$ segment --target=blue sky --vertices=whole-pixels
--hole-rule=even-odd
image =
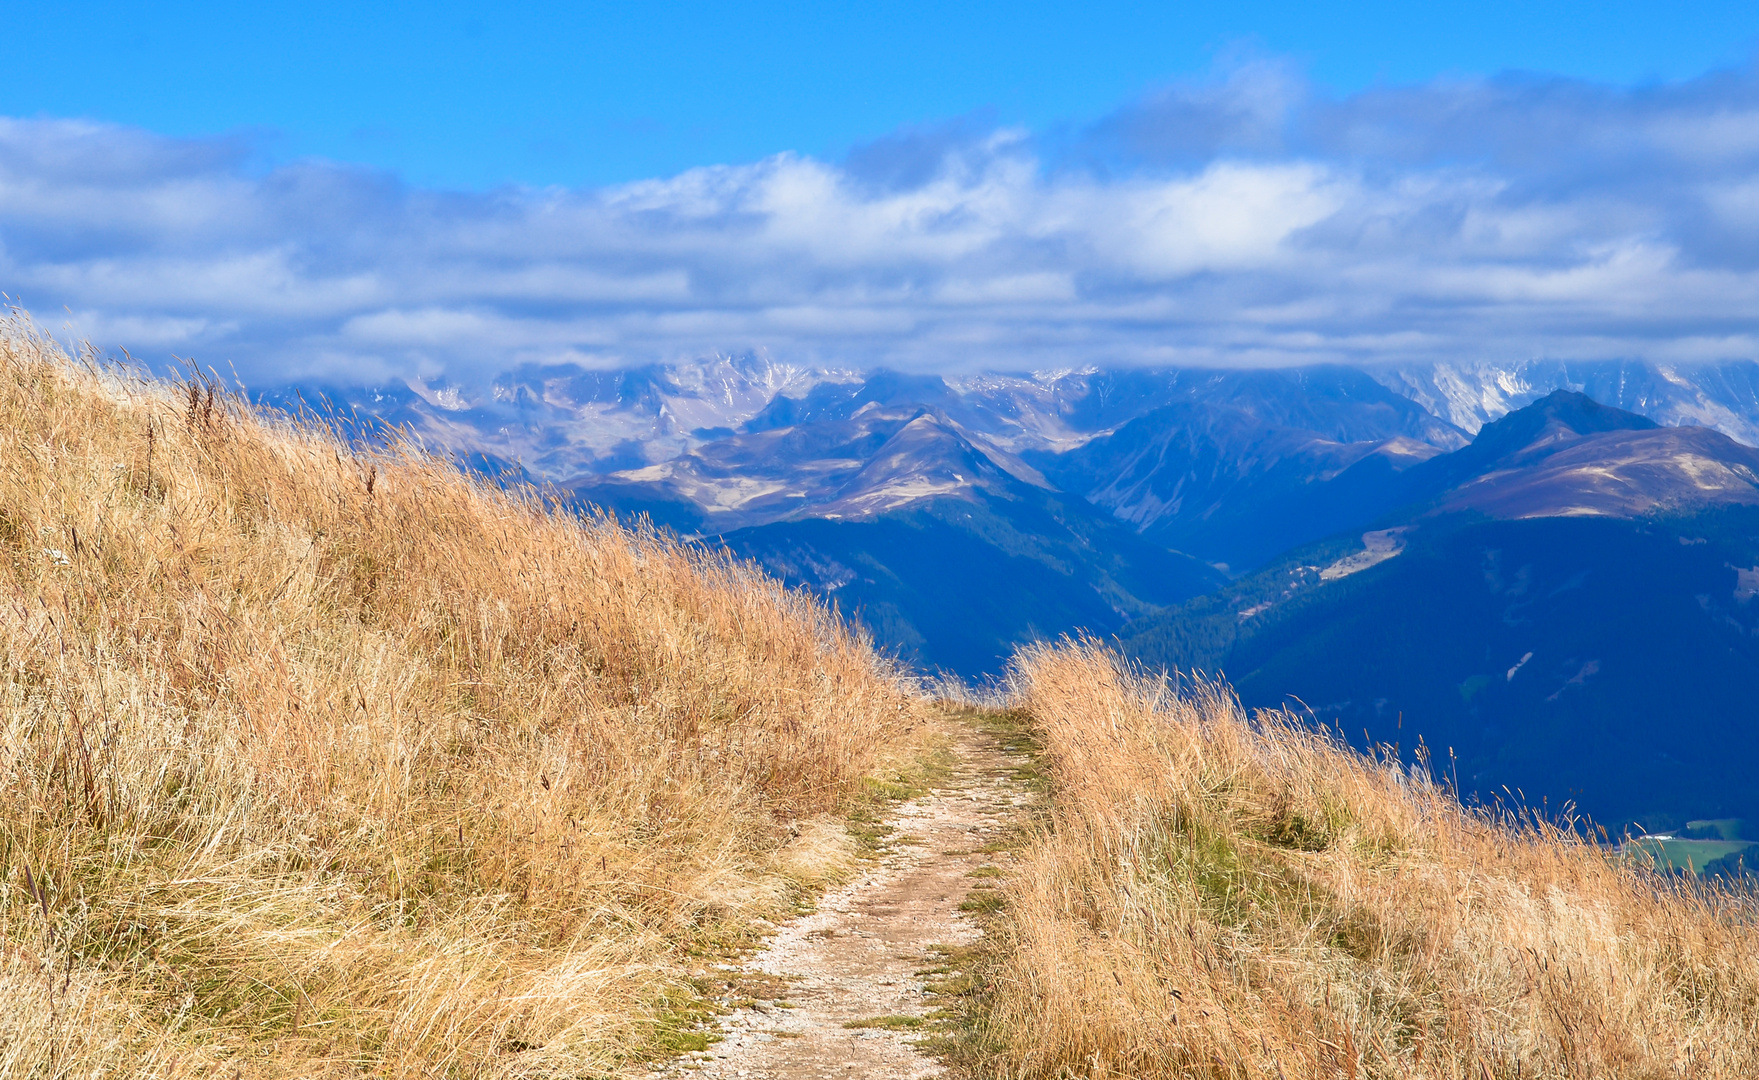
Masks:
[[[754,161],[787,150],[829,159],[896,128],[979,112],[996,123],[1038,129],[1093,120],[1129,98],[1209,70],[1219,59],[1248,50],[1284,58],[1318,86],[1334,92],[1522,70],[1621,84],[1684,78],[1746,62],[1759,38],[1759,4],[1554,1],[1545,3],[1261,2],[1142,4],[1107,0],[833,3],[711,2],[558,4],[317,2],[265,5],[174,0],[149,5],[64,1],[9,10],[0,52],[5,71],[0,114],[98,119],[181,137],[247,132],[268,162],[310,155],[393,170],[411,183],[447,187],[612,183],[675,173],[694,166]]]
[[[1284,364],[1329,361],[1631,357],[1668,362],[1759,355],[1759,9],[1749,4],[1147,5],[1106,4],[533,6],[312,4],[263,13],[241,5],[60,3],[10,13],[0,57],[0,287],[54,329],[155,359],[175,353],[238,369],[254,382],[484,374],[525,363],[623,364],[747,350],[812,363],[1010,369],[1116,363]]]

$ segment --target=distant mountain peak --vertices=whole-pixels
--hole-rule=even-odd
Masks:
[[[1590,436],[1617,431],[1647,431],[1659,427],[1654,421],[1624,410],[1604,405],[1582,393],[1560,389],[1482,426],[1472,444],[1426,463],[1426,474],[1437,491],[1501,470],[1527,467]]]
[[[1625,410],[1602,404],[1582,392],[1559,389],[1484,426],[1475,442],[1499,448],[1527,449],[1614,430],[1650,430],[1660,426],[1653,420]]]
[[[1759,452],[1716,431],[1699,427],[1664,427],[1645,417],[1602,404],[1577,391],[1558,390],[1483,427],[1472,445],[1411,470],[1414,482],[1439,496],[1436,511],[1470,510],[1503,519],[1591,516],[1633,517],[1660,510],[1759,502]]]
[[[820,516],[842,520],[868,517],[929,499],[950,497],[973,498],[980,489],[1006,498],[1018,483],[1047,489],[1051,486],[1038,471],[1015,456],[988,444],[937,409],[920,406],[841,489],[829,504],[803,508],[795,516]]]
[[[1460,486],[1447,499],[1442,509],[1471,509],[1499,518],[1596,516],[1635,517],[1654,512],[1690,510],[1706,506],[1759,503],[1759,452],[1706,428],[1653,427],[1599,432],[1560,442],[1554,453],[1521,455],[1532,464],[1516,469],[1499,469]]]

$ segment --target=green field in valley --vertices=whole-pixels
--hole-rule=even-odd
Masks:
[[[1653,861],[1660,869],[1689,871],[1701,875],[1711,868],[1735,871],[1737,862],[1759,870],[1759,853],[1749,856],[1747,850],[1755,846],[1755,842],[1744,838],[1744,819],[1726,818],[1690,821],[1679,831],[1637,838],[1626,845],[1627,850],[1634,849],[1638,857]]]

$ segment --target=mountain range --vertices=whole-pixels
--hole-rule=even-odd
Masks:
[[[1744,736],[1727,731],[1755,683],[1759,604],[1759,364],[1525,363],[1241,370],[1099,370],[946,376],[791,366],[751,356],[610,372],[528,367],[476,385],[431,382],[302,392],[337,415],[370,415],[489,472],[541,481],[575,502],[638,516],[759,563],[784,581],[826,595],[907,663],[975,679],[999,675],[1018,643],[1078,631],[1113,637],[1144,664],[1227,674],[1247,705],[1296,706],[1353,738],[1442,754],[1467,794],[1574,803],[1603,821],[1663,823],[1759,810],[1759,788],[1746,780]],[[1686,743],[1662,750],[1647,742],[1661,729]]]
[[[866,610],[879,637],[914,662],[976,675],[997,670],[1011,643],[1074,626],[1105,632],[1216,581],[1189,560],[1157,589],[1126,569],[1149,558],[1129,533],[1237,577],[1302,544],[1345,530],[1393,505],[1411,469],[1468,444],[1485,423],[1563,388],[1670,426],[1699,425],[1751,444],[1759,441],[1759,364],[1744,361],[1685,368],[1628,363],[1467,364],[1261,370],[1080,371],[944,376],[789,365],[746,355],[617,371],[527,366],[475,384],[413,381],[392,386],[304,388],[304,399],[334,413],[374,416],[484,469],[551,483],[583,502],[651,516],[657,523],[761,557],[790,581],[840,596],[848,611]],[[960,642],[910,629],[932,614],[906,595],[944,589],[821,523],[877,524],[961,534],[963,550],[1024,558],[1068,584],[1042,612],[1027,599],[972,631],[998,645],[979,659]],[[284,388],[265,396],[288,405],[293,392]],[[949,600],[979,600],[975,587]],[[1043,532],[1046,513],[1063,524]]]

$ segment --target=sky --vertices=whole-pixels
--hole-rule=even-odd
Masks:
[[[630,364],[747,351],[803,362],[930,369],[1610,357],[1678,361],[1759,356],[1759,7],[1730,3],[1389,4],[487,4],[119,5],[71,2],[11,12],[0,59],[0,288],[51,330],[155,361],[174,354],[237,370],[253,383],[485,375],[526,363]]]

